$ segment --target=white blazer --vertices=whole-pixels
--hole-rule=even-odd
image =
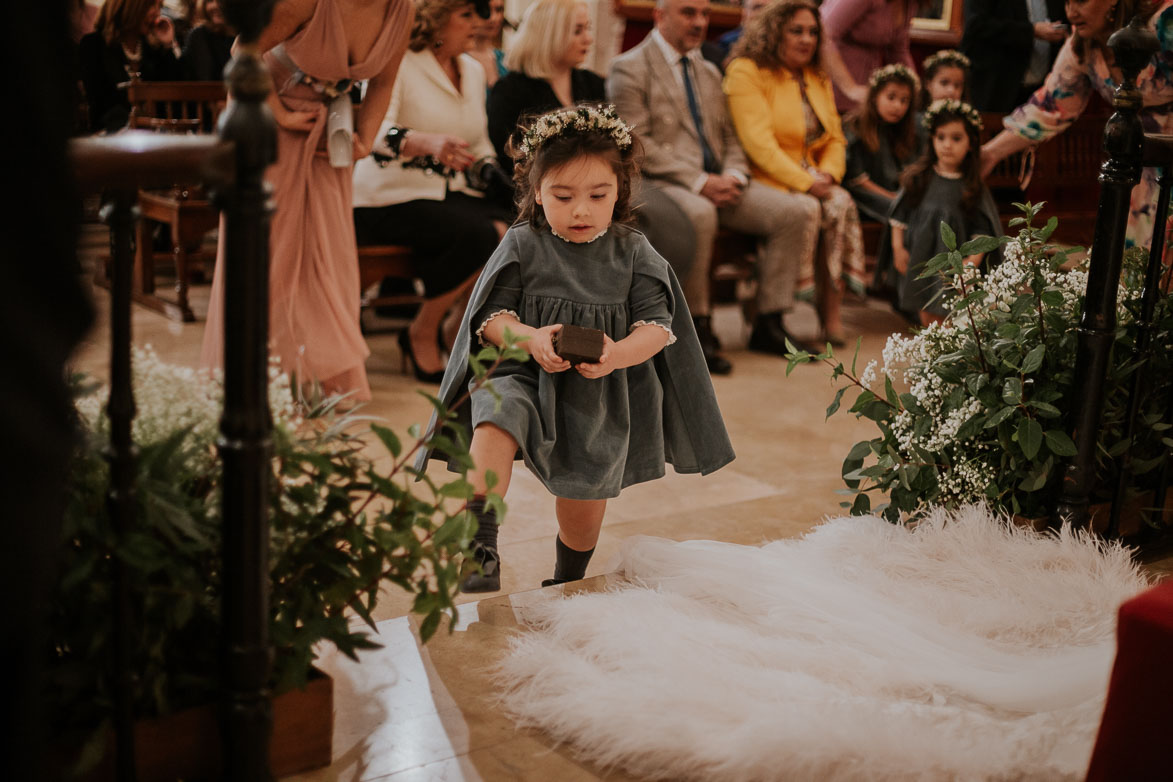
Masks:
[[[476,159],[496,155],[487,131],[485,75],[482,66],[471,56],[463,54],[458,57],[462,88],[459,92],[429,49],[416,52],[409,51],[405,54],[396,79],[388,109],[374,144],[375,151],[387,152],[384,136],[392,125],[419,131],[455,135],[469,142],[468,152]],[[369,155],[355,164],[353,202],[354,207],[386,206],[419,199],[443,200],[448,189],[478,196],[482,194],[468,187],[463,174],[458,173],[448,180],[429,171],[403,168],[398,160],[381,169]]]

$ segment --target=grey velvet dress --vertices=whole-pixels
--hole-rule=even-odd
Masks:
[[[939,275],[923,279],[917,279],[925,263],[946,249],[940,235],[940,224],[944,221],[955,232],[958,246],[978,235],[999,236],[1001,228],[996,206],[987,188],[983,185],[978,207],[968,214],[961,205],[964,183],[961,179],[946,178],[934,172],[919,203],[915,204],[902,192],[893,205],[890,220],[892,224],[905,227],[904,243],[910,254],[908,272],[901,278],[898,292],[899,308],[912,316],[922,310],[944,317],[948,312],[948,308],[940,295],[946,285]],[[984,268],[997,263],[1000,257],[996,251],[983,260]]]
[[[513,435],[527,466],[555,496],[573,499],[603,499],[617,496],[624,487],[663,476],[667,462],[679,472],[710,473],[732,460],[733,453],[680,287],[668,265],[638,230],[616,225],[590,243],[571,243],[556,236],[547,228],[536,229],[522,222],[509,229],[475,288],[441,388],[440,399],[448,403],[472,384],[466,369],[469,350],[477,348],[477,331],[487,318],[502,311],[514,312],[520,321],[534,328],[559,323],[601,329],[617,342],[641,321],[667,327],[676,339],[649,360],[597,379],[586,379],[574,370],[548,374],[534,360],[502,363],[491,379],[501,403],[485,388],[473,392],[469,409],[458,411],[458,419],[470,429],[489,421]]]

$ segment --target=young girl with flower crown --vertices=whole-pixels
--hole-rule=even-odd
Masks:
[[[941,296],[945,285],[940,276],[918,279],[922,267],[929,260],[946,249],[940,235],[940,225],[943,221],[954,231],[959,245],[978,235],[999,235],[1000,225],[996,206],[980,175],[980,115],[969,104],[954,100],[942,100],[931,104],[923,119],[931,141],[920,159],[906,170],[902,180],[903,189],[893,206],[889,221],[894,268],[903,275],[898,293],[899,308],[905,313],[918,318],[922,325],[941,320],[948,310]],[[982,256],[972,256],[965,261],[976,266],[982,262]]]
[[[860,212],[874,220],[885,221],[898,190],[901,173],[917,157],[917,139],[915,106],[920,87],[919,80],[910,68],[901,64],[893,64],[878,69],[871,74],[866,102],[844,123],[847,142],[847,169],[842,181],[855,200]]]
[[[661,477],[668,462],[679,472],[709,473],[732,461],[733,454],[681,288],[669,267],[639,232],[627,226],[636,169],[636,138],[613,109],[581,106],[544,114],[524,132],[514,169],[520,220],[509,229],[475,287],[441,387],[440,399],[449,405],[469,386],[468,357],[476,343],[502,346],[507,331],[518,338],[531,360],[503,362],[492,377],[492,389],[473,390],[470,403],[457,410],[472,435],[470,453],[475,466],[467,475],[475,494],[467,506],[478,522],[473,548],[478,567],[461,582],[465,593],[500,590],[502,566],[497,541],[498,518],[486,495],[491,487],[504,497],[518,456],[554,496],[558,528],[554,574],[543,586],[583,578],[598,537],[607,501],[629,485]],[[602,354],[597,361],[572,365],[555,351],[555,336],[568,324],[604,331]]]
[[[924,131],[923,118],[923,111],[938,100],[968,101],[968,80],[970,61],[966,55],[959,51],[951,49],[940,50],[926,58],[922,64],[922,81],[923,87],[920,97],[921,114],[916,117],[916,124],[918,135],[918,154],[923,152],[928,142],[928,138]]]

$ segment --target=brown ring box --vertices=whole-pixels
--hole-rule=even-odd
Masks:
[[[560,330],[552,335],[552,343],[555,353],[572,364],[589,363],[597,363],[601,357],[604,345],[604,331],[597,329],[585,328],[567,324],[563,324]]]

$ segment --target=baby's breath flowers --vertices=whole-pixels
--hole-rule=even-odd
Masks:
[[[607,105],[602,107],[580,106],[564,110],[547,113],[538,118],[525,133],[520,145],[520,151],[525,159],[531,158],[545,141],[556,136],[572,133],[601,133],[609,136],[620,150],[630,149],[632,142],[631,127],[621,119],[613,105]]]
[[[1070,259],[1068,251],[1046,244],[1056,222],[1035,229],[1030,222],[1041,206],[1028,205],[1017,238],[983,238],[958,248],[951,232],[941,228],[948,251],[926,264],[945,277],[948,317],[909,334],[891,334],[878,361],[869,361],[857,375],[858,353],[849,367],[834,358],[829,349],[823,354],[794,353],[789,367],[815,359],[831,366],[833,378],[844,378],[860,391],[850,411],[877,424],[878,436],[856,444],[843,464],[843,478],[856,497],[850,505],[855,514],[872,510],[871,493],[888,496],[875,510],[894,522],[915,517],[932,505],[956,506],[985,501],[998,509],[1029,517],[1049,513],[1065,460],[1076,452],[1062,415],[1073,385],[1077,333],[1087,281],[1087,269]],[[1109,374],[1101,450],[1109,453],[1121,436],[1124,390],[1137,362],[1119,359]],[[1127,264],[1118,295],[1117,352],[1127,356],[1135,337],[1142,275]],[[1173,312],[1165,303],[1157,315],[1156,337],[1172,348]],[[963,264],[964,257],[993,251],[1001,246],[1002,261],[985,271]],[[1139,454],[1167,453],[1158,430],[1139,446]],[[827,414],[836,412],[847,386],[840,386]]]

